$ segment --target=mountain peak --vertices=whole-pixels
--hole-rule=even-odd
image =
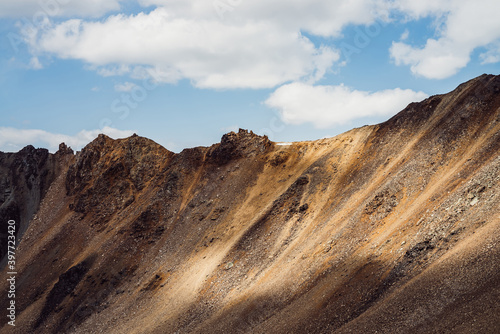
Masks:
[[[217,163],[224,164],[233,159],[237,159],[243,157],[253,157],[260,153],[261,154],[270,148],[272,144],[267,136],[260,136],[255,134],[251,131],[240,129],[238,132],[230,132],[222,136],[220,143],[212,146],[209,150],[207,156]]]
[[[411,103],[403,110],[387,121],[380,125],[388,131],[398,131],[398,129],[406,128],[409,132],[418,133],[422,127],[429,127],[434,125],[443,128],[447,128],[460,126],[465,127],[470,126],[478,122],[483,124],[495,121],[500,103],[500,76],[484,74],[480,76],[460,85],[450,93],[432,96],[420,102]],[[440,124],[444,122],[448,124]]]

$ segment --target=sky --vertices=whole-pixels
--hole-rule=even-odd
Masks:
[[[102,132],[116,139],[136,134],[152,139],[175,153],[194,146],[208,146],[219,141],[224,133],[244,128],[279,142],[310,140],[331,137],[356,127],[383,122],[412,102],[420,101],[432,95],[447,93],[463,82],[485,73],[500,74],[500,2],[496,0],[271,0],[1,0],[0,8],[0,151],[14,152],[29,144],[55,152],[62,141],[78,151]]]

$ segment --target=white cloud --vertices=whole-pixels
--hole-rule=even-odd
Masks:
[[[91,16],[100,16],[110,11],[119,9],[121,0],[87,0],[83,1],[79,0],[2,0],[0,3],[0,17],[28,17],[32,24],[36,25],[39,20],[45,17],[74,16],[82,17]]]
[[[394,42],[390,50],[392,56],[395,60],[396,65],[410,65],[412,73],[431,79],[443,79],[451,76],[457,73],[461,68],[465,67],[470,60],[470,49],[455,45],[450,41],[429,39],[424,48],[420,49],[401,42]]]
[[[38,58],[39,57],[32,57],[30,61],[29,68],[37,70],[43,68],[43,66],[40,62]]]
[[[427,16],[434,16],[437,21],[443,23],[437,25],[436,30],[438,37],[429,39],[423,47],[414,46],[401,42],[393,43],[390,52],[397,65],[409,65],[413,74],[433,79],[441,79],[449,77],[455,74],[469,63],[472,52],[479,47],[487,46],[500,40],[500,21],[496,15],[500,10],[500,2],[496,0],[480,0],[476,1],[460,0],[438,0],[408,1],[399,2],[398,8],[415,19]],[[500,59],[494,51],[481,55],[484,62],[495,62]]]
[[[121,84],[116,84],[114,87],[115,91],[120,92],[129,92],[133,90],[134,88],[139,87],[135,84],[130,82],[125,82]]]
[[[481,54],[480,57],[482,60],[482,64],[488,64],[500,62],[500,40],[497,41],[487,46],[487,51]]]
[[[314,35],[329,37],[334,36],[340,36],[344,26],[351,24],[368,24],[373,23],[378,19],[387,19],[391,5],[389,1],[381,0],[277,0],[270,1],[262,0],[247,1],[243,0],[223,0],[219,1],[193,0],[189,1],[181,0],[139,0],[139,3],[145,6],[152,5],[162,6],[168,9],[172,16],[188,18],[196,20],[210,20],[217,19],[230,25],[243,24],[250,22],[275,22],[288,31],[296,31],[303,30]]]
[[[333,43],[326,46],[315,45],[306,35],[340,38],[345,27],[355,25],[369,25],[379,21],[388,21],[397,19],[414,20],[430,17],[435,19],[435,35],[423,45],[411,45],[406,38],[413,32],[404,33],[399,42],[394,43],[389,52],[397,65],[409,65],[413,73],[424,77],[441,79],[452,75],[468,64],[473,49],[491,44],[500,39],[500,21],[496,16],[500,9],[499,0],[400,0],[276,0],[272,1],[256,0],[251,1],[235,0],[134,0],[141,6],[157,6],[152,11],[134,15],[118,14],[99,20],[80,19],[86,15],[97,15],[119,8],[121,0],[93,0],[89,1],[43,0],[64,2],[60,14],[79,16],[56,24],[46,20],[39,24],[21,29],[33,55],[39,57],[45,55],[66,59],[79,59],[103,76],[126,75],[135,78],[153,77],[158,82],[173,83],[186,78],[199,88],[270,88],[289,82],[297,81],[316,82],[339,60],[340,55]],[[15,8],[32,8],[40,0],[6,0],[2,4],[5,13],[13,12]],[[489,50],[480,57],[487,63],[497,61],[497,52]]]
[[[314,0],[278,0],[270,2],[262,0],[248,1],[229,1],[230,8],[221,19],[212,1],[142,0],[141,5],[159,5],[149,13],[140,13],[136,15],[113,15],[101,21],[76,19],[69,20],[37,30],[35,34],[29,34],[26,39],[35,55],[50,55],[65,59],[80,59],[104,76],[140,73],[146,72],[160,82],[174,83],[181,79],[188,79],[199,88],[270,88],[290,81],[305,80],[312,82],[320,79],[340,57],[338,50],[332,47],[314,45],[301,31],[320,36],[339,37],[344,26],[351,24],[369,24],[388,16],[388,4],[381,0],[340,0],[336,1]]]
[[[237,25],[227,25],[218,20],[206,21],[197,21],[180,18],[172,18],[167,9],[159,8],[148,14],[143,13],[133,16],[116,15],[110,17],[103,22],[89,22],[73,19],[54,26],[42,32],[32,46],[36,53],[49,53],[65,59],[80,59],[94,66],[103,66],[110,65],[122,73],[138,64],[161,82],[174,82],[182,78],[191,79],[195,86],[205,88],[264,88],[273,87],[288,81],[309,77],[319,78],[339,57],[337,52],[327,47],[316,48],[312,42],[296,31],[289,31],[271,22],[256,22]],[[101,69],[106,75],[113,70]]]
[[[437,16],[442,15],[448,12],[451,8],[458,1],[454,0],[421,0],[417,1],[411,0],[400,0],[394,2],[393,8],[398,10],[402,12],[407,15],[409,19],[418,19],[432,15]]]
[[[131,70],[130,66],[125,65],[121,64],[123,65],[111,66],[103,67],[91,66],[87,67],[91,70],[96,70],[98,74],[104,77],[117,76],[122,76],[130,73]]]
[[[409,31],[410,30],[406,29],[405,30],[400,37],[400,40],[407,40],[409,36]]]
[[[369,92],[354,90],[343,85],[335,86],[314,86],[303,83],[296,82],[279,87],[265,102],[267,106],[277,109],[285,123],[292,124],[312,123],[318,128],[325,128],[342,124],[354,119],[371,116],[382,116],[391,115],[401,110],[410,102],[419,101],[427,97],[426,93],[413,91],[408,89],[404,90],[399,88],[374,92]]]
[[[19,129],[8,127],[0,127],[0,151],[16,152],[28,145],[39,145],[53,152],[57,151],[59,144],[64,142],[75,150],[79,150],[98,136],[98,134],[103,133],[113,138],[122,138],[130,136],[134,133],[134,131],[128,130],[120,130],[109,127],[105,127],[101,129],[91,130],[83,130],[73,136],[48,132],[43,130],[35,129]]]

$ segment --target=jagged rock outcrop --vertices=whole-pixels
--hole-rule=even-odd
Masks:
[[[147,183],[151,181],[153,177],[160,173],[160,164],[162,160],[166,160],[173,154],[150,140],[134,135],[126,141],[121,141],[117,146],[114,140],[104,135],[99,135],[97,139],[87,146],[77,155],[75,163],[69,167],[65,182],[67,196],[77,195],[73,203],[69,204],[69,208],[77,213],[91,214],[93,221],[98,224],[104,225],[112,214],[122,210],[134,202],[136,194],[146,187]]]
[[[242,157],[249,158],[256,156],[256,155],[265,153],[271,146],[271,141],[265,136],[262,137],[255,134],[251,131],[249,132],[243,129],[239,129],[238,133],[232,132],[224,135],[221,140],[221,143],[213,146],[206,155],[214,162],[220,164],[224,164],[232,160],[238,159]]]
[[[51,154],[45,149],[36,149],[32,146],[27,146],[17,153],[8,153],[0,152],[0,268],[4,268],[5,262],[4,256],[7,250],[7,228],[9,219],[16,221],[16,236],[19,241],[27,228],[30,220],[37,211],[40,203],[53,181],[69,163],[74,152],[62,142],[56,154]]]
[[[460,86],[452,92],[412,104],[383,124],[358,128],[330,139],[279,145],[245,130],[225,135],[218,145],[188,149],[176,155],[147,139],[136,136],[116,141],[102,135],[77,154],[51,186],[19,247],[17,315],[16,329],[0,321],[1,330],[16,333],[391,333],[494,333],[500,331],[500,192],[500,76],[483,75]]]

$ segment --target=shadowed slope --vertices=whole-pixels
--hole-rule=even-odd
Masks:
[[[8,153],[0,152],[0,266],[2,270],[7,262],[5,256],[7,252],[7,228],[9,219],[16,221],[16,237],[19,242],[28,227],[30,221],[39,208],[40,203],[57,175],[61,174],[73,157],[73,151],[63,143],[56,154],[51,154],[45,149],[36,149],[31,145],[24,148],[20,151],[16,153]]]

